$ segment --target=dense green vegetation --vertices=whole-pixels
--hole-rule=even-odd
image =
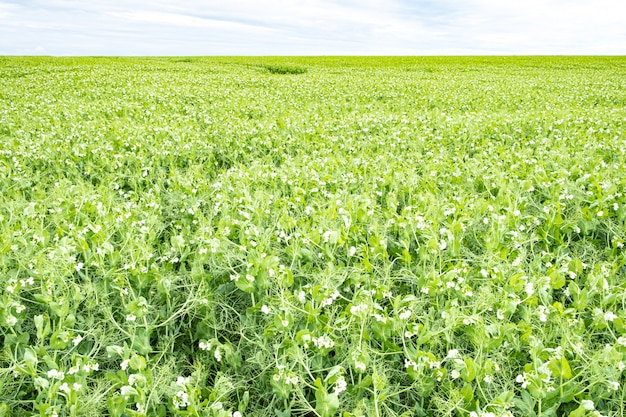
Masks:
[[[621,416],[626,414],[626,270],[624,250],[626,211],[626,57],[352,58],[4,58],[0,60],[0,415],[23,416],[393,416]]]

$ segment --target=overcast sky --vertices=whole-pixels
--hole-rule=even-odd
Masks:
[[[447,55],[486,54],[596,54],[626,55],[626,0],[292,0],[177,0],[0,0],[0,54],[5,55]]]

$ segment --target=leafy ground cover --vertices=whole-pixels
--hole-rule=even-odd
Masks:
[[[0,64],[0,415],[23,416],[393,416],[625,416],[626,323],[626,266],[624,260],[626,205],[626,59],[618,57],[428,58],[1,58]]]

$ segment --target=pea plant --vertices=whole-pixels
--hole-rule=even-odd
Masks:
[[[45,58],[3,57],[0,66],[0,416],[62,416],[359,417],[363,416],[548,417],[604,417],[626,415],[626,272],[624,245],[626,237],[626,59],[618,57],[353,58]]]

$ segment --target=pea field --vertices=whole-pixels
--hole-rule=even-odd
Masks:
[[[138,57],[130,58],[0,57],[0,416],[419,417],[613,417],[626,415],[626,57]]]

